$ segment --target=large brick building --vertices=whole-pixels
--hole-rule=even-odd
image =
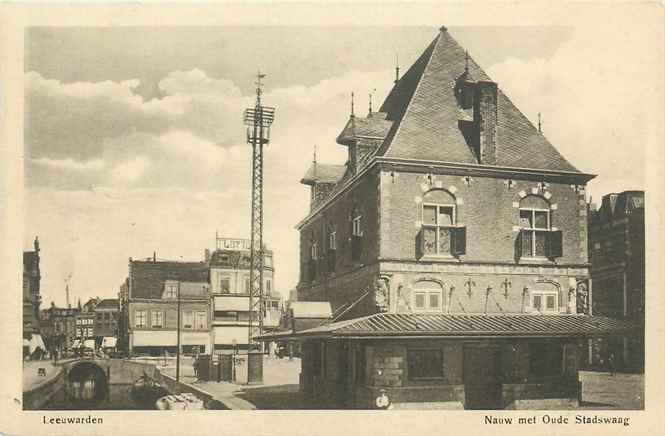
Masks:
[[[604,195],[599,210],[591,208],[589,216],[589,255],[591,262],[591,274],[594,289],[593,310],[595,314],[630,319],[644,326],[645,288],[645,208],[643,191],[626,191]],[[606,341],[596,340],[592,364],[601,364],[608,361],[609,353],[614,353],[617,366],[629,370],[644,371],[644,335],[643,332],[635,338],[615,338],[608,349]]]
[[[586,350],[586,337],[622,333],[630,325],[614,319],[586,316],[588,279],[586,183],[595,176],[580,172],[551,145],[443,27],[440,33],[393,88],[379,110],[360,117],[353,112],[336,141],[349,150],[345,165],[330,165],[314,162],[302,181],[311,188],[311,211],[299,224],[301,271],[297,292],[300,301],[330,301],[333,312],[332,323],[290,336],[303,341],[302,390],[315,397],[331,399],[337,407],[371,407],[383,390],[394,403],[432,402],[441,407],[490,408],[555,407],[578,400],[577,368]]]

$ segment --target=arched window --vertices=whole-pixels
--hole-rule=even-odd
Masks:
[[[454,255],[461,254],[455,247],[459,248],[460,243],[456,244],[457,214],[455,198],[449,193],[443,190],[434,190],[429,192],[424,196],[422,204],[422,212],[421,247],[422,255]]]
[[[549,203],[545,199],[533,195],[529,195],[522,199],[520,203],[519,214],[519,220],[521,243],[521,257],[544,257],[548,256],[547,249],[547,244],[548,234],[551,229],[551,220]]]
[[[432,281],[420,281],[414,286],[413,295],[413,309],[416,311],[441,311],[443,306],[443,296],[442,287],[439,283]]]

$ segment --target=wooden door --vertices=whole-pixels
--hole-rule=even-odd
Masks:
[[[499,379],[500,358],[498,346],[491,346],[467,345],[464,348],[464,365],[463,365],[465,389],[465,408],[486,410],[499,409],[502,407],[501,396],[501,385]]]

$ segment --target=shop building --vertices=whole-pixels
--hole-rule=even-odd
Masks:
[[[378,396],[385,394],[395,406],[481,409],[566,407],[579,401],[578,369],[589,337],[628,334],[634,325],[623,320],[589,316],[586,183],[594,177],[573,167],[519,110],[444,28],[403,77],[396,77],[395,85],[379,110],[360,117],[353,112],[336,141],[349,151],[344,166],[313,163],[302,182],[312,189],[310,213],[296,226],[300,232],[300,279],[297,289],[299,301],[330,302],[333,314],[326,325],[302,331],[265,335],[265,340],[289,339],[302,341],[301,389],[309,396],[337,407],[372,408]]]
[[[245,239],[218,238],[216,240],[216,249],[211,253],[206,249],[205,260],[209,264],[210,272],[213,313],[213,334],[215,351],[221,353],[233,352],[233,350],[243,351],[248,349],[249,296],[250,288],[250,241]],[[275,290],[273,252],[264,247],[263,278],[264,305],[263,310],[263,326],[265,331],[271,331],[278,328],[282,311],[280,294]]]
[[[154,257],[147,260],[129,260],[128,299],[127,303],[128,321],[128,341],[130,354],[162,355],[166,352],[176,354],[178,339],[178,326],[180,326],[180,340],[181,350],[185,353],[209,353],[212,348],[211,337],[211,299],[208,264],[201,262],[181,262],[158,260]]]

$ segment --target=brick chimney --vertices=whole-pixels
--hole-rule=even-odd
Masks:
[[[489,81],[478,81],[476,85],[473,112],[473,118],[475,138],[474,145],[476,154],[480,164],[491,165],[496,164],[497,111],[497,83]]]

